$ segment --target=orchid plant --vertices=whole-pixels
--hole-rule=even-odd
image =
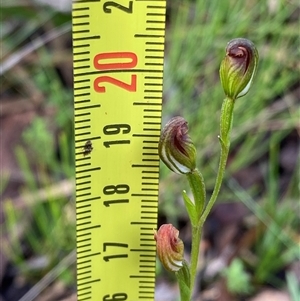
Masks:
[[[216,200],[220,190],[226,166],[230,145],[230,132],[232,127],[234,106],[236,99],[245,95],[249,90],[256,72],[258,63],[258,52],[254,44],[249,40],[242,38],[232,39],[227,45],[225,57],[222,62],[220,68],[220,77],[222,86],[226,96],[222,105],[220,121],[220,134],[218,137],[221,148],[219,165],[213,192],[209,199],[206,199],[206,195],[204,179],[201,173],[196,166],[196,149],[194,144],[188,133],[188,125],[186,120],[182,117],[178,116],[171,119],[162,130],[159,146],[159,154],[161,159],[171,171],[180,174],[184,174],[187,178],[193,197],[191,200],[185,191],[183,191],[183,199],[191,223],[192,233],[192,246],[190,260],[189,264],[184,258],[184,246],[182,241],[179,237],[179,232],[172,224],[165,224],[161,226],[154,236],[157,246],[157,255],[165,269],[171,272],[174,272],[178,280],[180,292],[181,301],[190,301],[192,297],[195,282],[200,244],[201,236],[204,223]]]

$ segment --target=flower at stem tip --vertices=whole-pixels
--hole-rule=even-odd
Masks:
[[[170,169],[175,173],[184,174],[192,172],[196,166],[196,150],[194,145],[191,139],[188,134],[188,127],[187,123],[184,118],[178,116],[172,118],[166,125],[163,129],[160,139],[158,149],[160,158],[167,166]]]
[[[254,44],[249,40],[242,38],[237,38],[232,40],[227,44],[226,51],[226,55],[221,64],[220,69],[220,77],[223,88],[226,96],[234,100],[245,95],[249,90],[256,72],[258,63],[258,52]]]
[[[182,241],[179,237],[179,231],[171,224],[163,224],[159,229],[154,235],[156,241],[157,247],[157,255],[165,269],[172,272],[176,272],[182,268],[183,264],[184,245]]]

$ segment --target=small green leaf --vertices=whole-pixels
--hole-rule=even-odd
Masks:
[[[198,221],[197,220],[197,215],[196,208],[194,204],[190,199],[187,194],[185,190],[184,189],[182,193],[185,205],[187,211],[192,225],[195,226],[196,226]]]
[[[227,269],[223,272],[223,274],[226,278],[227,287],[228,289],[231,293],[240,294],[245,294],[250,293],[253,288],[251,285],[251,280],[250,276],[246,271],[245,267],[241,259],[237,258],[235,258],[231,263]]]
[[[176,271],[176,275],[178,282],[180,290],[181,301],[190,301],[191,292],[190,287],[190,273],[188,265],[186,261],[184,259],[183,262],[183,266],[177,273]]]
[[[195,209],[197,217],[197,222],[199,222],[206,200],[206,193],[204,180],[202,175],[198,169],[196,168],[191,172],[187,174],[186,175],[189,182],[190,187],[192,191],[194,199]]]

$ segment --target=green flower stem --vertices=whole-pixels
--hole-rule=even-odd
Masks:
[[[191,172],[187,174],[188,181],[192,191],[195,206],[196,216],[195,221],[191,220],[192,228],[192,248],[191,252],[190,275],[190,292],[192,293],[195,282],[198,260],[200,244],[202,228],[198,224],[205,204],[206,198],[205,186],[203,176],[199,171],[200,170],[196,169]]]
[[[197,269],[200,245],[203,225],[216,200],[221,187],[227,161],[230,145],[230,133],[232,125],[233,116],[234,100],[227,97],[224,101],[222,107],[220,121],[220,137],[219,137],[221,148],[220,161],[215,185],[213,193],[207,205],[203,211],[205,204],[205,187],[203,178],[200,172],[196,169],[187,175],[188,180],[193,194],[197,219],[197,224],[192,223],[192,248],[191,252],[190,275],[190,292],[192,293],[194,288]]]
[[[191,252],[190,271],[190,291],[192,295],[192,293],[194,288],[197,271],[197,269],[199,254],[200,244],[202,231],[202,227],[198,226],[193,226],[192,229],[192,247]]]
[[[234,104],[235,100],[227,97],[224,101],[222,107],[220,122],[220,136],[219,138],[221,146],[221,150],[220,159],[217,176],[213,193],[201,217],[199,222],[199,226],[202,227],[204,223],[216,200],[220,190],[224,175],[226,165],[229,151],[230,147],[230,133],[232,125],[233,115]]]

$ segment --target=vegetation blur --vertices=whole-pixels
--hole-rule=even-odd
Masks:
[[[300,260],[299,244],[300,240],[299,168],[300,100],[299,73],[300,69],[299,4],[297,0],[252,0],[238,1],[172,0],[167,2],[167,11],[163,110],[162,125],[175,115],[183,116],[189,122],[189,133],[197,148],[198,166],[204,176],[208,195],[212,194],[219,156],[218,132],[221,106],[224,96],[218,72],[227,42],[237,36],[252,40],[259,51],[260,59],[256,78],[249,93],[236,101],[230,155],[225,177],[216,208],[212,215],[203,238],[212,244],[204,253],[199,271],[204,279],[203,291],[222,280],[233,301],[255,296],[265,286],[289,292],[290,300],[296,301],[300,294],[300,277],[294,270]],[[71,6],[65,12],[33,0],[1,0],[1,110],[1,165],[0,182],[1,204],[1,250],[4,264],[0,271],[1,291],[4,300],[11,301],[8,296],[8,270],[11,278],[18,277],[26,288],[18,300],[31,288],[31,294],[22,300],[32,300],[51,284],[59,281],[69,291],[76,291],[75,240],[74,155],[72,67]],[[184,178],[171,173],[161,163],[159,213],[159,221],[169,222],[184,231],[187,219],[180,193],[189,186]],[[222,268],[210,278],[209,268],[214,259],[220,257],[224,249],[218,249],[216,240],[226,230],[214,227],[222,220],[227,220],[239,228],[233,240],[225,242],[235,250]],[[238,203],[243,207],[241,220],[237,220],[228,209],[217,214],[217,208],[232,208]],[[219,221],[214,224],[214,219],[219,216]],[[159,280],[165,276],[162,271]]]

